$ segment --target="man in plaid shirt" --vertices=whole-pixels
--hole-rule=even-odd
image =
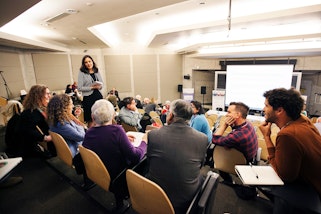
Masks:
[[[213,133],[213,138],[212,140],[213,144],[230,148],[234,148],[242,152],[248,162],[252,162],[256,155],[257,154],[258,144],[257,136],[254,128],[251,123],[246,120],[249,110],[248,106],[241,102],[231,102],[228,108],[226,116],[223,123],[219,126],[215,133]],[[226,182],[232,182],[230,175],[226,173],[220,172],[220,174]],[[225,131],[230,125],[232,127],[232,131],[224,137],[223,135]]]

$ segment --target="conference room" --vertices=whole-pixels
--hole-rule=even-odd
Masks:
[[[277,0],[254,1],[248,0],[167,0],[163,1],[113,0],[106,1],[98,0],[85,1],[43,0],[20,1],[16,0],[2,0],[0,4],[0,96],[6,101],[1,105],[0,123],[1,127],[0,152],[5,151],[5,128],[10,117],[6,114],[8,103],[20,102],[22,97],[34,84],[44,84],[55,94],[64,93],[66,85],[78,81],[78,74],[83,56],[90,55],[95,61],[104,82],[102,93],[104,98],[113,87],[118,90],[120,98],[135,97],[138,93],[142,97],[156,98],[160,104],[177,99],[199,100],[208,111],[225,110],[231,101],[243,101],[249,105],[252,120],[262,120],[262,110],[264,106],[263,92],[271,88],[280,87],[293,87],[300,91],[304,99],[309,118],[321,116],[321,1]],[[20,176],[24,178],[23,183],[13,187],[0,190],[0,213],[17,213],[29,210],[36,213],[55,212],[67,213],[74,212],[85,212],[103,213],[110,204],[110,196],[96,187],[89,196],[80,189],[77,184],[83,179],[75,175],[73,170],[65,166],[57,157],[50,161],[24,160],[11,172],[11,176]],[[274,205],[260,198],[250,201],[240,199],[232,188],[218,184],[210,213],[270,213]],[[17,199],[22,204],[18,207],[13,199]],[[48,181],[43,186],[41,179]],[[30,203],[23,202],[27,197]]]

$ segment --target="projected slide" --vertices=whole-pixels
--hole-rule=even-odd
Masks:
[[[264,106],[264,100],[263,93],[268,90],[283,87],[287,89],[291,87],[293,69],[293,65],[227,65],[226,82],[226,92],[225,105],[228,106],[230,102],[242,102],[249,106],[252,110],[262,110]]]

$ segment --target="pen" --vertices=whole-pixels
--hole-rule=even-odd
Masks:
[[[259,179],[258,175],[254,170],[252,167],[253,166],[252,163],[249,163],[250,166],[257,179]]]

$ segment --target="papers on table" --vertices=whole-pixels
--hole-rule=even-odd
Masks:
[[[16,158],[14,158],[2,159],[0,161],[0,180],[4,177],[16,166],[22,161],[22,158],[20,157]]]
[[[135,137],[135,141],[133,143],[134,146],[137,147],[139,146],[142,140],[142,136],[143,137],[145,133],[139,132],[128,131],[126,134],[129,135],[131,135]]]
[[[235,170],[237,174],[243,183],[243,184],[250,185],[284,185],[284,183],[271,166],[242,165],[235,165]]]

